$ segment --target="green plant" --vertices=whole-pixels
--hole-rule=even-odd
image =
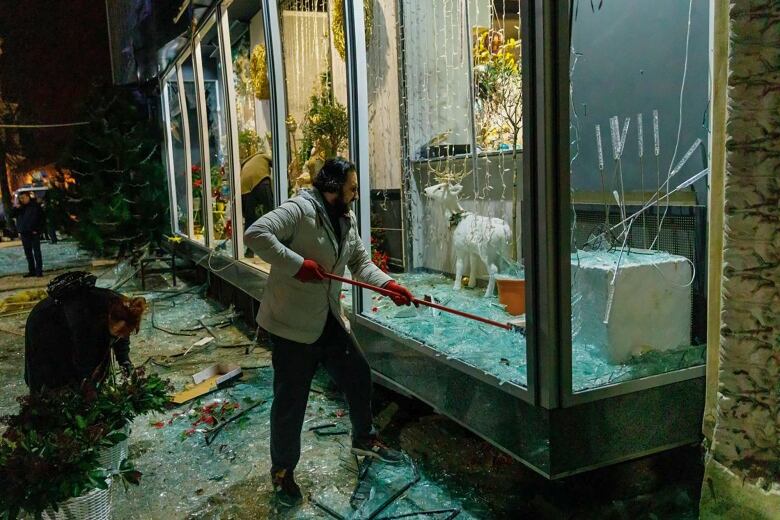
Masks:
[[[346,107],[335,100],[331,79],[329,73],[321,73],[319,85],[310,99],[310,106],[301,125],[302,141],[299,153],[300,164],[305,164],[311,155],[312,149],[316,147],[324,155],[323,159],[335,157],[346,144],[349,130],[348,123],[348,116]]]
[[[255,130],[247,128],[249,129],[240,130],[238,140],[240,161],[242,162],[258,153],[264,152],[265,148],[262,140]]]
[[[60,503],[95,489],[106,489],[109,475],[99,464],[101,451],[126,439],[126,434],[117,430],[124,425],[128,414],[109,410],[105,390],[86,385],[77,391],[70,388],[47,390],[20,398],[20,411],[15,415],[2,417],[8,428],[0,441],[0,480],[3,484],[3,491],[0,495],[0,515],[4,518],[17,518],[22,511],[40,518],[41,512],[49,508],[57,510]],[[129,392],[128,402],[132,411],[158,407],[159,383],[140,374],[135,379],[131,376],[126,391],[136,388],[138,392]],[[125,461],[115,476],[130,484],[138,484],[141,474]]]
[[[96,399],[93,407],[102,420],[114,426],[114,429],[121,429],[127,422],[132,421],[135,417],[152,412],[163,412],[170,400],[170,393],[172,389],[169,382],[162,379],[155,374],[147,375],[141,366],[133,370],[128,377],[114,375],[108,378],[98,386]]]
[[[0,480],[3,484],[3,492],[0,496],[0,513],[5,518],[15,519],[23,511],[39,517],[40,513],[49,508],[57,509],[62,502],[81,495],[93,489],[103,489],[107,487],[106,472],[99,468],[99,440],[78,435],[82,432],[70,430],[42,433],[32,430],[7,432],[12,434],[0,440]]]

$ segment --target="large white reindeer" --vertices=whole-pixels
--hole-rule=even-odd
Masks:
[[[490,279],[484,296],[493,296],[499,259],[509,257],[509,245],[511,241],[511,231],[507,222],[502,219],[482,216],[466,211],[460,205],[458,196],[463,188],[460,182],[465,175],[442,174],[433,170],[437,184],[425,188],[424,193],[435,205],[444,209],[444,213],[454,231],[452,237],[456,271],[455,275],[454,290],[460,290],[462,286],[462,278],[465,267],[470,270],[468,287],[476,287],[477,277],[477,269],[480,262],[485,265]]]

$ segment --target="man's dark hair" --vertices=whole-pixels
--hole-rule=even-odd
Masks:
[[[312,185],[322,193],[341,193],[343,186],[346,182],[349,172],[356,170],[355,165],[349,161],[341,157],[327,159],[313,181]]]

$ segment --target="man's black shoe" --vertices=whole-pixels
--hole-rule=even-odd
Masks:
[[[23,275],[23,278],[33,277],[38,276],[34,273],[28,273]]]
[[[373,438],[362,441],[353,441],[351,452],[356,455],[371,457],[386,463],[395,464],[401,463],[404,459],[404,455],[399,451],[390,448],[374,436]]]
[[[286,507],[293,507],[302,503],[303,497],[300,488],[294,480],[293,471],[282,470],[272,471],[271,474],[273,487],[276,498],[279,504]]]

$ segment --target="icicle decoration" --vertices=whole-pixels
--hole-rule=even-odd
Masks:
[[[627,117],[625,120],[620,139],[618,147],[617,159],[621,159],[627,137],[627,135],[631,119]]]
[[[710,169],[706,168],[687,180],[682,183],[676,188],[671,192],[673,193],[686,188],[693,184],[697,181],[710,173]]]
[[[687,162],[690,158],[694,152],[702,143],[701,139],[697,138],[693,144],[682,158],[671,172],[668,178],[670,178],[677,174]]]
[[[642,113],[637,113],[637,121],[638,143],[638,154],[639,158],[643,158],[643,118]]]
[[[620,134],[619,121],[617,116],[610,117],[610,126],[611,136],[613,151],[613,159],[617,161],[619,157],[620,141]]]
[[[654,143],[654,153],[657,158],[660,154],[660,146],[659,123],[659,116],[657,108],[656,110],[653,110],[653,121]]]
[[[595,125],[596,129],[596,135],[598,158],[599,170],[604,170],[604,163],[602,143],[602,139],[600,125]]]

